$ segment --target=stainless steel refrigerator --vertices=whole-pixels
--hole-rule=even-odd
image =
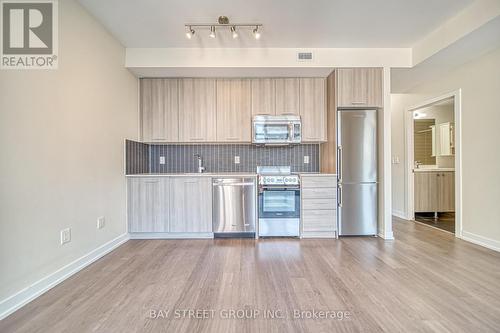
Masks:
[[[377,235],[377,110],[364,110],[342,109],[338,112],[337,135],[338,189],[338,210],[339,236]]]

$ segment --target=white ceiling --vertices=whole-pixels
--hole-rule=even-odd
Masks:
[[[252,47],[305,48],[410,47],[417,41],[436,28],[445,20],[453,16],[474,1],[472,0],[251,0],[170,0],[78,0],[126,47],[142,47],[146,48],[161,47],[169,48],[204,47]],[[233,23],[260,23],[264,24],[262,38],[257,41],[250,36],[250,32],[240,32],[240,38],[233,40],[228,31],[224,34],[219,33],[217,39],[209,39],[207,31],[198,31],[195,38],[188,40],[185,36],[184,23],[215,23],[219,15],[227,15]]]

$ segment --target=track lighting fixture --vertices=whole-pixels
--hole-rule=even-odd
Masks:
[[[186,37],[191,40],[195,33],[195,29],[210,29],[209,38],[216,38],[216,29],[222,30],[227,29],[229,30],[233,39],[239,38],[239,33],[238,29],[243,30],[240,28],[247,28],[253,29],[252,32],[255,39],[260,39],[261,35],[261,30],[262,24],[258,23],[230,23],[228,17],[224,16],[219,16],[217,23],[191,23],[185,24],[186,29],[187,27]]]

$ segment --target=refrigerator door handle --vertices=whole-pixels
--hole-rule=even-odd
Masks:
[[[342,207],[342,184],[339,184],[338,187],[339,192],[338,197],[338,207]]]
[[[338,154],[338,165],[339,163],[338,172],[338,176],[339,182],[342,182],[342,173],[343,169],[342,162],[342,146],[338,146],[337,148]]]

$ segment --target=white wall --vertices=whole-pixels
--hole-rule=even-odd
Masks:
[[[451,72],[432,81],[414,88],[409,94],[403,94],[393,95],[392,114],[392,156],[405,156],[403,116],[405,109],[426,100],[458,89],[462,90],[462,141],[463,229],[463,236],[467,239],[482,243],[491,247],[500,249],[500,219],[498,211],[498,204],[500,200],[500,175],[498,171],[500,163],[500,149],[498,149],[498,129],[500,125],[500,49],[497,49]],[[393,166],[393,212],[405,210],[403,199],[406,194],[404,186],[404,159],[401,164]]]
[[[59,1],[59,70],[0,71],[0,302],[6,298],[105,243],[126,232],[126,204],[125,179],[123,175],[123,139],[137,137],[137,79],[124,68],[125,49],[74,0]],[[59,242],[60,230],[67,227],[72,228],[72,241],[62,247]],[[104,229],[96,230],[96,218],[104,215],[107,223]]]

